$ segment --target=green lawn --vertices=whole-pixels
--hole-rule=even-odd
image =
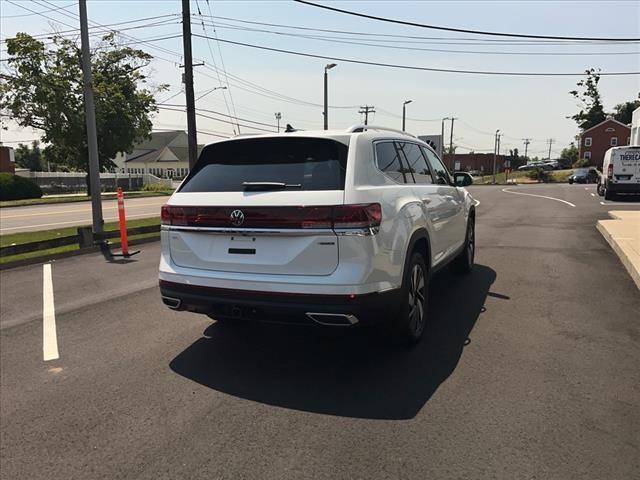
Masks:
[[[8,246],[14,244],[19,244],[51,239],[59,237],[68,236],[77,234],[77,227],[69,227],[60,229],[18,233],[0,236],[0,247]],[[76,250],[80,247],[76,244],[10,256],[0,256],[0,263],[5,263],[18,260],[51,255],[63,252]],[[157,225],[161,222],[159,217],[151,217],[153,218],[138,219],[127,221],[127,227],[131,228],[152,225]],[[153,237],[159,237],[159,233],[154,232],[144,234],[129,236],[129,240]],[[118,222],[110,222],[105,224],[105,231],[118,230],[119,226]],[[110,241],[115,247],[120,245],[119,239],[114,239]]]
[[[50,197],[44,197],[36,199],[30,199],[3,201],[0,201],[0,208],[7,207],[27,206],[31,205],[52,204],[65,203],[86,202],[92,200],[87,196],[59,197],[54,196]],[[125,199],[132,198],[152,197],[161,196],[167,196],[172,194],[174,190],[162,190],[158,191],[139,191],[125,192]],[[111,194],[103,194],[101,199],[105,200],[116,199],[116,193]]]

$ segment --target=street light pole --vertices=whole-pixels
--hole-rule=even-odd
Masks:
[[[498,148],[499,134],[500,130],[498,129],[495,134],[494,144],[494,148],[493,169],[493,182],[495,185],[496,181],[496,175],[497,155]]]
[[[440,150],[440,158],[444,163],[444,122],[450,118],[445,116],[442,120],[441,125],[441,129]]]
[[[196,101],[201,99],[207,95],[217,90],[225,90],[228,88],[225,86],[217,86],[219,87],[215,87],[207,91],[195,99]]]
[[[332,63],[326,65],[324,69],[324,130],[328,130],[328,70],[333,68],[338,64]]]
[[[103,220],[101,198],[99,163],[95,111],[91,65],[89,38],[88,32],[87,17],[86,0],[79,0],[79,12],[81,36],[81,50],[84,92],[85,115],[86,119],[89,175],[89,186],[91,191],[92,215],[92,226],[94,234],[103,232]]]
[[[407,100],[403,102],[402,122],[402,131],[405,131],[406,129],[406,105],[412,102],[412,100]]]
[[[276,112],[275,114],[275,118],[277,121],[277,131],[279,134],[280,125],[280,121],[282,117],[281,112]]]

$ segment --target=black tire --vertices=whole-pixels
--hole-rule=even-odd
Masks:
[[[605,187],[604,190],[604,196],[605,200],[613,200],[615,199],[615,195],[614,193],[610,191],[610,189]]]
[[[568,181],[569,184],[573,184],[573,179],[570,178]]]
[[[468,221],[467,228],[463,250],[460,253],[453,261],[451,265],[452,269],[457,273],[464,274],[468,274],[472,272],[475,258],[475,218],[471,215]]]
[[[604,187],[602,183],[598,183],[597,188],[597,194],[602,197],[603,195],[604,197]]]
[[[410,346],[416,344],[421,338],[425,329],[427,321],[428,292],[429,276],[424,256],[418,252],[413,252],[405,270],[402,287],[401,301],[398,307],[399,316],[393,320],[391,327],[394,339],[403,346]]]

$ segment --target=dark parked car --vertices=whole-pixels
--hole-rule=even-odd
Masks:
[[[574,170],[574,174],[570,176],[568,180],[570,184],[577,183],[585,184],[588,183],[596,183],[599,177],[598,171],[594,168],[581,168]]]

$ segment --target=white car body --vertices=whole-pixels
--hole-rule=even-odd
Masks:
[[[214,227],[204,227],[166,224],[162,226],[159,276],[164,302],[172,308],[208,313],[202,303],[208,288],[215,289],[217,299],[228,291],[232,297],[268,294],[353,297],[397,291],[403,284],[404,269],[413,244],[421,238],[428,246],[424,254],[428,272],[434,272],[457,256],[463,248],[470,216],[474,217],[475,201],[466,189],[449,184],[398,183],[377,168],[376,150],[395,148],[398,156],[400,143],[375,147],[379,142],[401,142],[403,150],[417,152],[416,147],[422,148],[423,155],[438,156],[427,144],[407,134],[378,127],[357,126],[346,131],[306,131],[236,138],[211,145],[212,151],[221,144],[279,139],[326,139],[348,145],[343,189],[318,190],[297,188],[261,191],[184,191],[197,167],[168,201],[166,212],[197,207],[223,207],[230,217]],[[233,225],[231,216],[257,208],[275,209],[284,207],[321,209],[331,206],[348,206],[363,205],[380,204],[381,214],[379,225],[361,228],[328,226],[320,228],[251,228]],[[189,304],[190,288],[201,292],[200,303]],[[351,323],[358,323],[358,319],[345,312]],[[199,164],[207,154],[206,148],[199,159]],[[413,178],[413,173],[407,172],[402,175]],[[261,179],[246,178],[247,183]]]

